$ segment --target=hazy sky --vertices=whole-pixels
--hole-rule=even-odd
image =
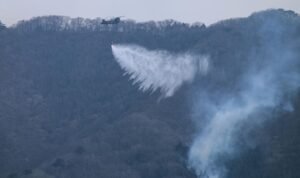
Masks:
[[[74,17],[86,17],[88,18],[122,16],[139,21],[154,20],[173,19],[185,22],[194,22],[198,21],[210,24],[220,20],[232,17],[242,17],[247,16],[253,12],[270,8],[282,8],[296,11],[298,14],[300,11],[300,0],[0,0],[0,20],[7,25],[15,24],[19,20],[28,19],[34,16],[51,15],[64,15]]]

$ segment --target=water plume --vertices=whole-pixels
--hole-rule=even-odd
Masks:
[[[153,91],[160,90],[164,97],[168,97],[172,96],[177,89],[182,85],[187,82],[191,82],[197,74],[204,75],[208,72],[209,68],[209,61],[208,56],[202,55],[196,55],[191,53],[175,54],[166,51],[158,50],[148,50],[142,47],[135,45],[112,45],[112,51],[115,58],[119,64],[130,77],[134,83],[139,83],[139,88],[143,91],[149,90]]]

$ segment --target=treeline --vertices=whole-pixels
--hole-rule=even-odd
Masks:
[[[133,20],[123,20],[118,24],[102,24],[103,19],[99,18],[94,19],[76,18],[72,18],[64,16],[44,16],[40,17],[36,17],[30,20],[26,21],[21,21],[12,27],[16,30],[21,31],[72,31],[79,32],[90,31],[88,32],[96,31],[100,32],[101,31],[113,31],[124,32],[140,30],[145,31],[156,33],[159,31],[178,30],[183,31],[189,28],[205,28],[205,25],[200,23],[196,23],[192,25],[171,20],[160,21],[158,22],[153,21],[138,23]]]

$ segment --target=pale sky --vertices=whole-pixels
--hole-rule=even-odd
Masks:
[[[0,20],[7,25],[13,24],[20,20],[24,20],[29,19],[35,16],[52,15],[63,15],[73,17],[82,17],[86,18],[123,16],[127,19],[133,19],[139,21],[174,19],[179,21],[191,23],[196,22],[202,22],[206,24],[210,24],[225,19],[235,17],[244,17],[250,15],[252,12],[272,8],[282,8],[295,11],[295,12],[300,13],[300,0],[0,0]]]

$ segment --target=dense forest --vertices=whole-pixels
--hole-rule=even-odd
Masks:
[[[214,81],[205,87],[216,93],[225,92],[231,94],[240,89],[234,83],[247,66],[250,60],[256,60],[264,68],[263,62],[252,58],[254,52],[263,58],[268,57],[260,47],[278,37],[280,42],[278,50],[283,46],[290,46],[296,51],[295,58],[300,62],[300,16],[292,11],[278,10],[268,10],[255,13],[246,18],[224,20],[209,26],[199,23],[191,25],[171,20],[156,22],[137,23],[131,20],[125,20],[116,25],[102,25],[100,19],[89,19],[54,16],[37,17],[30,20],[22,21],[10,27],[0,23],[0,172],[0,178],[158,178],[205,178],[207,175],[197,175],[187,164],[188,151],[202,122],[195,123],[191,106],[195,97],[191,95],[205,82]],[[255,129],[250,130],[239,136],[239,147],[244,147],[237,155],[228,159],[224,157],[228,178],[300,178],[300,93],[298,89],[290,96],[292,109],[282,110],[276,108],[268,111],[274,113],[273,117]],[[200,79],[184,85],[172,97],[160,99],[160,92],[142,92],[130,80],[114,59],[111,48],[111,44],[138,44],[150,50],[160,49],[175,53],[190,51],[196,54],[210,54],[213,73],[208,75],[205,80]],[[281,25],[268,24],[274,19]],[[250,140],[252,146],[246,146],[245,140]],[[264,34],[262,38],[261,28]]]

